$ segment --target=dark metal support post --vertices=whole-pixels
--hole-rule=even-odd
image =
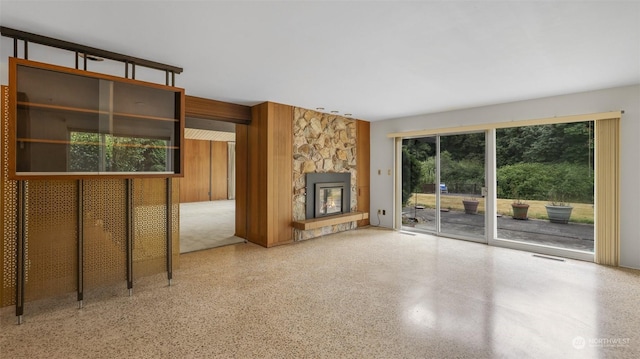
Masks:
[[[84,280],[83,276],[84,272],[84,225],[83,221],[84,205],[84,191],[83,193],[84,184],[83,180],[78,180],[77,183],[77,232],[78,239],[77,246],[77,266],[77,294],[78,308],[83,309],[83,288]]]
[[[169,70],[180,74],[183,70],[182,68],[139,58],[99,49],[79,44],[53,38],[14,29],[2,26],[0,26],[0,34],[3,36],[39,44],[71,51],[75,51],[96,56],[122,62],[127,61],[158,70]]]
[[[24,59],[28,59],[28,41],[24,40]]]
[[[16,38],[14,38],[13,44],[14,48],[13,55],[16,59],[18,56],[18,39]]]
[[[172,209],[172,178],[166,178],[167,190],[167,197],[166,204],[167,202],[166,212],[167,218],[166,227],[167,229],[166,242],[167,253],[166,258],[167,272],[169,287],[172,283],[172,233],[173,229],[172,222],[172,217],[173,213]]]
[[[172,73],[172,77],[171,86],[175,86],[175,72],[170,72]]]
[[[79,54],[76,50],[75,55],[75,68],[78,69],[79,69],[79,63],[78,56],[79,58]]]
[[[84,53],[83,60],[83,68],[86,72],[87,68],[87,55],[88,54]]]
[[[26,241],[25,234],[26,186],[25,181],[18,181],[17,225],[16,252],[16,301],[16,315],[18,318],[18,324],[22,324],[22,317],[24,312],[25,272],[25,257]]]
[[[135,79],[135,63],[132,63],[132,77],[130,78]]]
[[[167,70],[165,70],[165,83],[168,87],[169,83],[169,71]]]
[[[129,62],[127,61],[123,62],[125,63],[125,78],[128,78],[129,76]]]
[[[126,250],[127,272],[127,287],[129,291],[129,295],[131,296],[133,291],[133,226],[133,179],[126,179],[126,219],[127,231]]]

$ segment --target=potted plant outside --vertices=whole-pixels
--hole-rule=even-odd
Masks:
[[[527,220],[528,218],[528,214],[529,204],[526,203],[522,201],[519,198],[511,204],[512,208],[513,215],[512,216],[513,219],[523,220]]]
[[[549,204],[545,206],[550,223],[555,223],[566,224],[569,222],[573,207],[565,200],[566,196],[565,192],[558,191],[557,189],[553,189],[550,193]]]
[[[466,214],[477,214],[479,202],[476,198],[466,198],[461,202],[463,202],[464,210]]]
[[[513,191],[514,197],[517,199],[511,204],[512,208],[512,214],[513,212],[512,219],[524,220],[528,220],[528,213],[529,205],[521,200],[519,194],[519,189],[515,188]]]

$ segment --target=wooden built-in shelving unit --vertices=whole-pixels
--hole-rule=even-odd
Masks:
[[[184,135],[184,90],[176,87],[156,84],[10,57],[9,65],[10,99],[9,170],[10,178],[18,180],[50,178],[142,177],[164,177],[181,176],[183,172],[183,154],[181,150]]]

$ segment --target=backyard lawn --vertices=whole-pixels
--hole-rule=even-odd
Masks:
[[[570,222],[594,224],[594,211],[593,204],[575,203],[570,204],[574,207],[571,215]],[[441,209],[446,209],[460,211],[464,211],[462,200],[467,197],[456,195],[441,194]],[[412,207],[416,205],[424,206],[427,208],[435,208],[435,194],[426,194],[418,193],[411,196],[408,202],[407,206]],[[547,201],[528,201],[523,201],[530,205],[528,212],[528,217],[538,219],[548,219],[545,207],[548,203]],[[510,216],[512,213],[511,205],[514,201],[511,199],[497,199],[497,212],[500,214]],[[478,212],[483,213],[485,210],[484,201],[481,200],[478,207]]]

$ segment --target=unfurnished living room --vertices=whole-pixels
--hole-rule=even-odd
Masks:
[[[0,1],[0,139],[0,234],[0,358],[640,358],[640,223],[635,205],[640,199],[640,1],[101,1]]]

